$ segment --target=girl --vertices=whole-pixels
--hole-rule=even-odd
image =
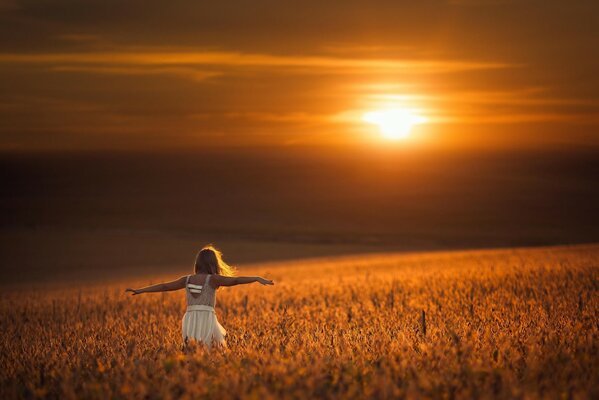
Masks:
[[[273,281],[259,277],[235,277],[233,268],[225,263],[222,259],[222,253],[209,244],[199,252],[195,263],[194,275],[188,275],[167,283],[162,283],[138,289],[127,288],[125,292],[130,292],[134,295],[143,293],[171,291],[186,288],[187,310],[182,321],[182,332],[184,344],[187,344],[189,339],[193,339],[205,344],[210,348],[213,342],[226,347],[225,335],[226,331],[217,320],[215,312],[216,289],[222,286],[232,286],[259,282],[264,285],[274,285]]]

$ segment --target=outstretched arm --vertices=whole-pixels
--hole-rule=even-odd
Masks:
[[[176,280],[172,281],[149,286],[138,289],[132,289],[130,288],[126,289],[126,292],[132,292],[132,295],[135,295],[144,293],[157,292],[172,291],[181,289],[185,287],[185,283],[186,277],[184,276]]]
[[[255,282],[259,282],[263,285],[274,285],[274,282],[271,280],[256,276],[228,277],[227,276],[215,275],[211,280],[215,285],[216,287],[221,286],[234,286],[243,284],[247,284]]]

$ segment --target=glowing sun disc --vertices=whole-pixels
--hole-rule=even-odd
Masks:
[[[418,115],[410,109],[388,109],[368,112],[362,115],[362,120],[365,122],[376,125],[378,126],[381,133],[385,138],[392,139],[399,139],[406,138],[410,135],[413,125],[420,124],[426,122],[426,118]]]

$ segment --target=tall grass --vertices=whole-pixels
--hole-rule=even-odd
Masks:
[[[132,282],[67,289],[5,291],[1,298],[0,398],[143,398],[154,399],[187,398],[376,398],[596,398],[599,394],[599,296],[599,245],[581,247],[375,256],[300,262],[241,271],[249,274],[260,273],[275,280],[275,287],[249,286],[222,289],[218,291],[217,316],[228,332],[228,350],[207,352],[200,348],[186,354],[181,352],[180,322],[184,309],[183,292],[128,297],[122,290]]]

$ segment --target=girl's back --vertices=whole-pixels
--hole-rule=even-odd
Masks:
[[[186,295],[187,305],[205,305],[215,307],[216,297],[216,290],[210,283],[211,274],[197,274],[195,275],[188,275],[186,279]]]

